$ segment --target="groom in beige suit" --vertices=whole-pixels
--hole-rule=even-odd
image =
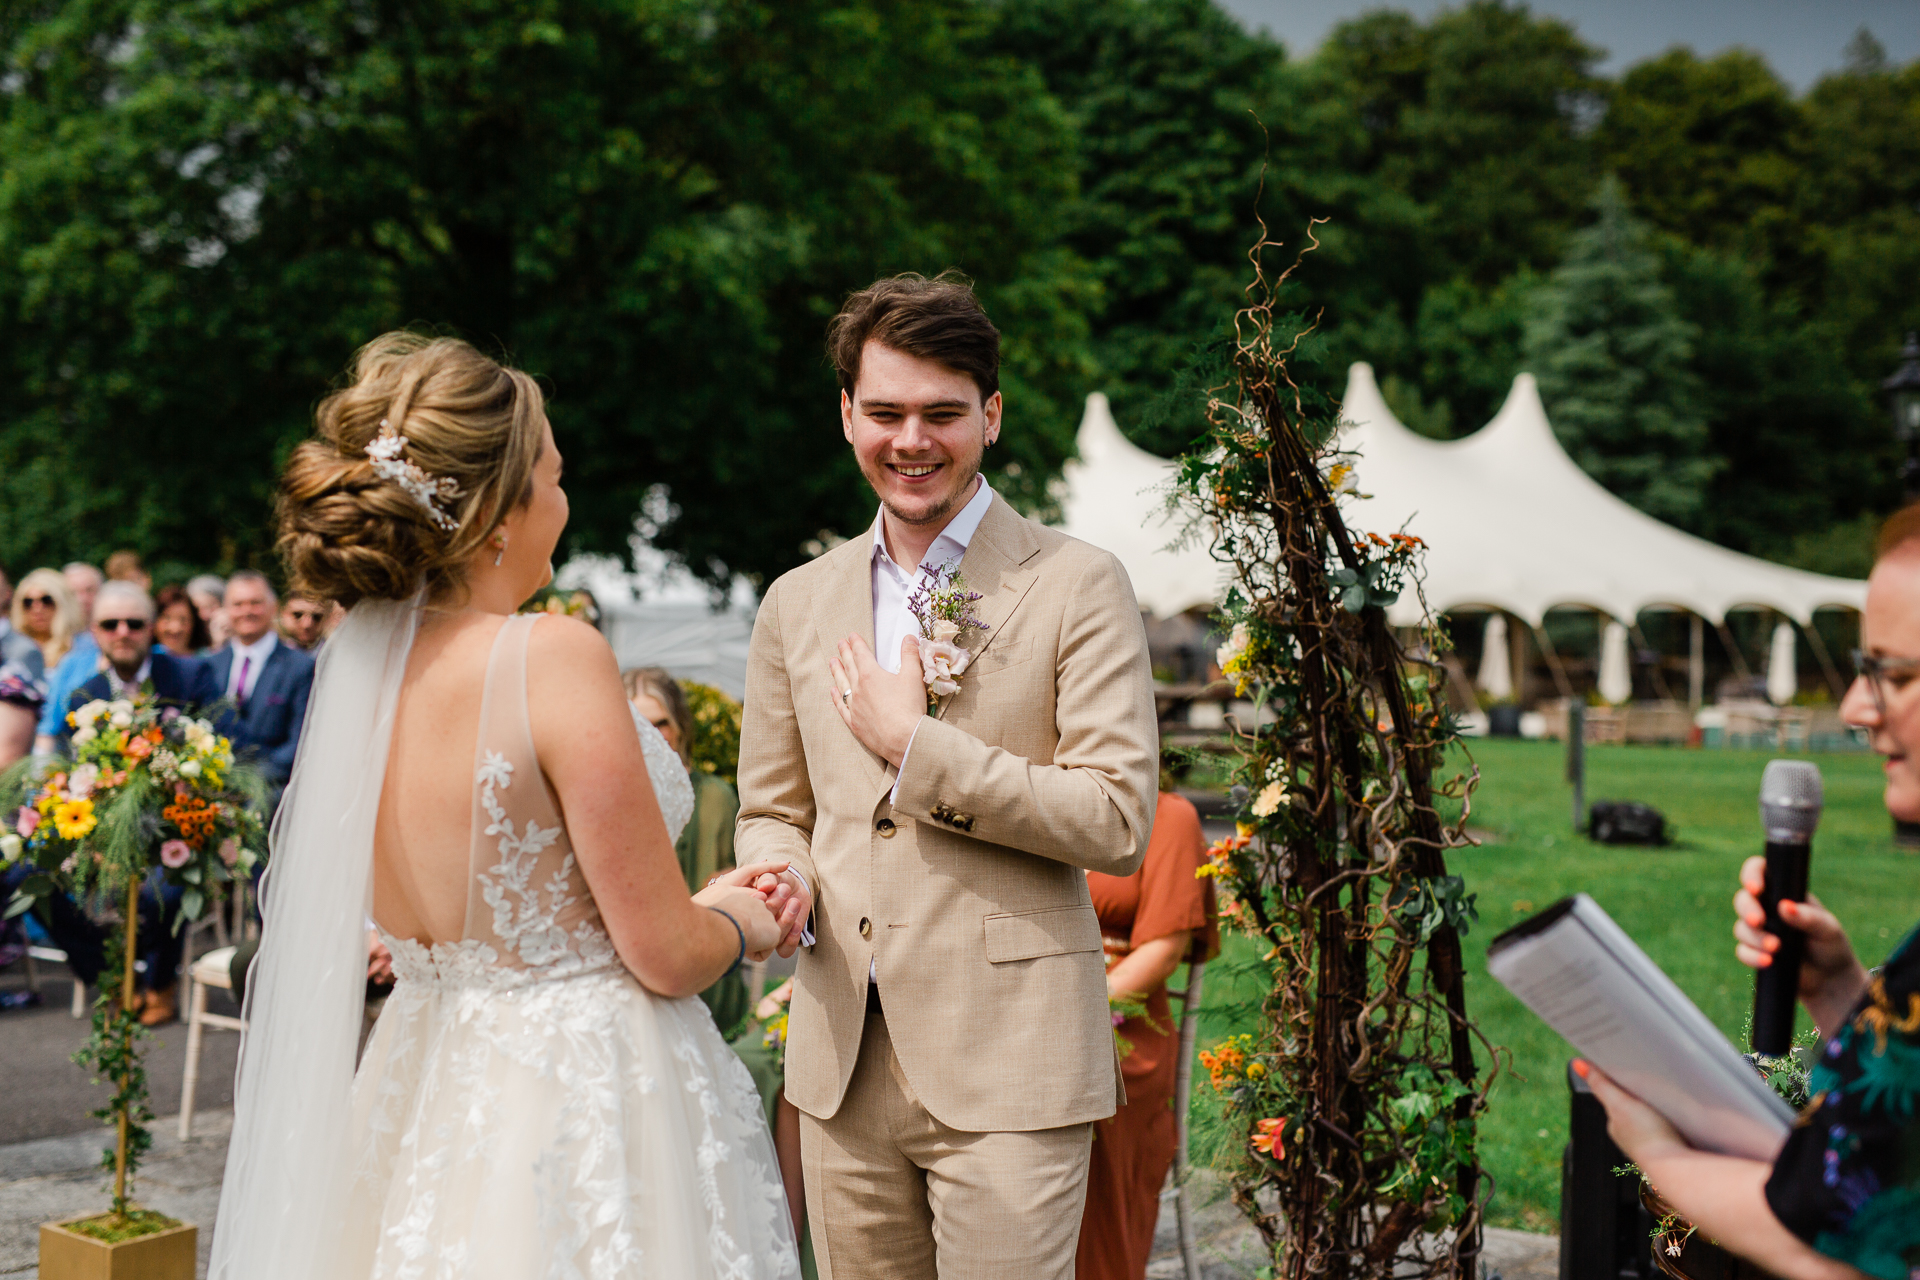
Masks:
[[[1093,1125],[1123,1101],[1107,1003],[1100,932],[1082,868],[1128,876],[1142,863],[1154,810],[1158,746],[1146,637],[1128,579],[1113,556],[1021,517],[979,477],[981,457],[1000,431],[999,336],[964,281],[903,276],[883,280],[850,298],[830,330],[845,434],[881,505],[873,528],[776,581],[765,595],[752,639],[740,764],[739,860],[790,859],[814,892],[814,942],[801,959],[792,1000],[785,1094],[799,1108],[807,1206],[820,1273],[831,1280],[985,1277],[1030,1280],[1072,1277]],[[931,710],[909,598],[928,569],[954,564],[980,598],[961,687]]]

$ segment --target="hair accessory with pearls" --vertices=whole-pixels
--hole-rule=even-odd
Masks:
[[[393,431],[387,419],[382,418],[378,435],[365,448],[376,474],[400,487],[422,507],[436,526],[448,532],[457,530],[459,522],[439,504],[460,497],[461,490],[453,478],[430,476],[414,463],[398,457],[408,444],[407,438]]]

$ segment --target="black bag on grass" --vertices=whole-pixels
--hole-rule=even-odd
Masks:
[[[1663,814],[1650,806],[1634,802],[1596,801],[1589,808],[1588,834],[1595,842],[1611,844],[1641,844],[1664,845],[1670,842],[1670,832]]]

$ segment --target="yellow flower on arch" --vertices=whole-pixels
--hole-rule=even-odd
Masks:
[[[62,839],[79,840],[91,833],[97,824],[92,799],[78,799],[59,802],[54,807],[53,818],[57,832]]]

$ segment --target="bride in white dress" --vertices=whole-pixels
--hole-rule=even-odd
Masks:
[[[234,1127],[212,1254],[213,1280],[783,1279],[800,1275],[781,1182],[756,1090],[695,993],[745,958],[792,947],[809,906],[804,886],[779,863],[739,869],[690,899],[671,846],[693,798],[676,756],[628,710],[611,652],[595,630],[572,619],[512,614],[543,581],[567,514],[559,456],[535,384],[458,342],[392,333],[362,349],[353,385],[321,404],[316,439],[296,449],[281,483],[281,546],[296,583],[349,605],[348,618],[323,651],[299,758],[274,828],[262,947],[250,977]],[[392,953],[397,983],[354,1074],[369,912]]]

